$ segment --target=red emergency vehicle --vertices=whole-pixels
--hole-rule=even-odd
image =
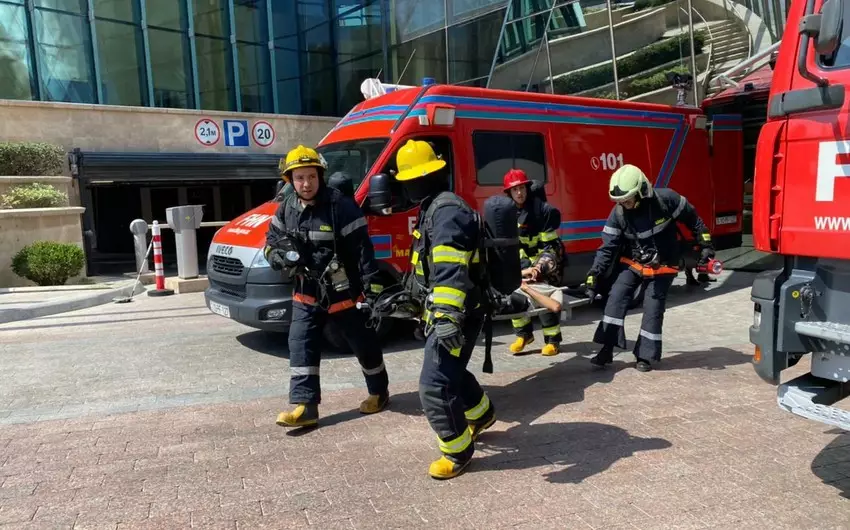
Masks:
[[[612,207],[606,191],[611,173],[626,162],[640,166],[658,187],[670,187],[688,197],[711,230],[718,249],[735,247],[741,244],[743,190],[740,115],[717,114],[710,119],[699,108],[662,105],[424,83],[421,87],[380,86],[380,93],[355,106],[322,140],[317,148],[329,165],[327,174],[342,170],[352,176],[357,204],[364,204],[371,175],[395,172],[395,153],[409,139],[426,139],[449,164],[451,189],[480,211],[486,198],[502,192],[503,175],[511,168],[523,168],[532,179],[545,183],[547,199],[560,209],[563,221],[560,231],[570,258],[565,280],[569,286],[582,283],[600,241],[601,231]],[[217,232],[210,247],[207,268],[211,287],[206,292],[208,307],[214,312],[257,328],[285,331],[288,327],[289,288],[262,258],[266,227],[278,204],[272,201],[244,214]],[[366,215],[375,251],[387,276],[398,278],[408,266],[411,230],[418,212],[412,205],[396,202],[393,216]]]
[[[760,274],[753,283],[754,321],[750,329],[750,340],[755,346],[753,363],[758,374],[765,380],[777,385],[782,371],[795,364],[807,353],[812,352],[810,372],[778,386],[778,404],[789,412],[850,431],[850,412],[831,406],[850,393],[850,206],[850,111],[845,93],[850,77],[850,12],[841,0],[794,0],[788,13],[787,28],[780,45],[770,87],[767,120],[759,136],[756,157],[753,220],[755,249],[777,254],[785,260],[781,268]]]

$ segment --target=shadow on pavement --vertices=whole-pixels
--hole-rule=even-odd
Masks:
[[[842,497],[850,499],[850,433],[839,429],[834,429],[827,432],[838,435],[816,456],[811,465],[812,472],[825,483],[835,487]]]
[[[19,326],[2,327],[2,331],[24,330],[31,330],[53,328],[59,328],[102,325],[106,324],[129,323],[134,323],[148,321],[160,321],[164,318],[161,316],[138,318],[111,319],[112,314],[96,314],[98,315],[84,316],[76,315],[75,318],[85,318],[86,320],[82,322],[62,322],[40,325],[27,324]],[[169,319],[188,318],[194,318],[206,316],[206,313],[194,313],[182,315],[170,315],[165,318]],[[51,314],[40,318],[49,319],[54,318]],[[23,322],[38,322],[37,318]],[[95,320],[95,318],[104,318],[101,320]]]

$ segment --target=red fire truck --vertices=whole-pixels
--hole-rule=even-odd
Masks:
[[[502,178],[509,168],[523,168],[531,178],[544,184],[547,197],[562,213],[561,237],[570,256],[564,282],[576,286],[583,281],[600,241],[600,233],[612,206],[606,191],[611,172],[627,162],[641,167],[657,186],[675,188],[692,202],[709,227],[719,249],[741,245],[743,189],[740,115],[717,114],[710,118],[699,108],[683,107],[424,83],[419,87],[399,87],[372,82],[379,94],[355,106],[323,139],[317,148],[329,165],[327,174],[345,170],[353,180],[356,201],[363,206],[372,175],[394,173],[395,153],[409,138],[428,140],[448,163],[451,189],[479,210],[486,198],[502,192]],[[209,250],[207,269],[210,285],[206,292],[207,306],[214,312],[256,328],[286,331],[290,304],[289,280],[271,270],[262,256],[266,227],[279,203],[271,201],[239,217],[217,231]],[[396,203],[391,216],[372,215],[366,207],[369,231],[386,277],[398,279],[408,266],[411,230],[418,212],[411,204]]]
[[[783,256],[784,266],[758,275],[750,292],[754,303],[754,321],[750,329],[750,341],[755,345],[754,368],[764,380],[778,385],[782,371],[798,363],[806,353],[812,353],[810,372],[778,386],[778,405],[797,415],[850,431],[850,412],[832,406],[850,393],[850,211],[850,112],[844,93],[850,80],[850,15],[842,0],[796,0],[792,3],[773,73],[767,117],[758,140],[754,186],[753,228],[755,249]]]

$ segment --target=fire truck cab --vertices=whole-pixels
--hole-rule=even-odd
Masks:
[[[716,115],[710,119],[698,108],[434,84],[427,80],[419,87],[401,87],[368,80],[363,85],[365,100],[350,111],[317,146],[328,165],[327,175],[342,171],[351,176],[355,201],[364,208],[375,253],[388,282],[399,278],[408,267],[411,234],[419,209],[406,201],[399,183],[391,215],[375,215],[366,200],[372,175],[396,173],[395,154],[410,139],[427,140],[448,164],[448,186],[479,211],[488,197],[502,193],[503,176],[510,168],[520,168],[544,186],[548,200],[562,212],[560,235],[570,260],[564,276],[565,286],[582,284],[599,243],[601,231],[613,206],[606,193],[610,174],[626,162],[641,167],[657,187],[673,187],[689,199],[710,228],[719,250],[741,245],[743,194],[740,115]],[[207,268],[210,284],[206,292],[207,306],[214,312],[256,328],[285,331],[289,326],[290,280],[271,270],[262,255],[266,228],[279,203],[271,201],[221,227],[210,246]],[[687,257],[691,267],[697,256]],[[693,237],[682,227],[687,238]]]
[[[777,400],[781,408],[807,418],[850,431],[850,412],[831,406],[850,394],[850,208],[850,112],[845,92],[850,80],[850,13],[843,0],[795,0],[788,11],[787,29],[781,41],[771,83],[767,119],[760,132],[756,154],[753,219],[755,249],[780,255],[785,263],[781,268],[761,273],[755,280],[750,294],[754,303],[754,320],[748,333],[755,348],[753,363],[757,374],[768,383],[779,384],[782,371],[798,363],[805,354],[812,353],[810,372],[779,385]]]

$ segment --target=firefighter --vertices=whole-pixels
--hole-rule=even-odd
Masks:
[[[389,400],[388,379],[382,352],[375,330],[366,326],[365,316],[355,307],[364,294],[381,289],[374,278],[377,271],[373,248],[364,216],[352,199],[325,183],[324,174],[327,166],[323,158],[313,149],[299,145],[288,153],[280,163],[282,178],[293,186],[294,191],[278,208],[267,233],[266,258],[274,270],[285,270],[294,276],[292,319],[288,340],[290,356],[290,403],[297,406],[291,411],[279,413],[277,425],[292,427],[312,426],[318,423],[318,406],[321,401],[319,369],[324,326],[330,323],[336,325],[358,360],[365,378],[369,396],[360,405],[360,412],[366,414],[378,413],[385,408]],[[293,256],[288,250],[295,250],[299,255]]]
[[[709,230],[687,199],[671,189],[663,188],[655,189],[641,170],[635,166],[627,164],[618,169],[610,178],[609,198],[616,203],[603,229],[602,241],[585,283],[592,291],[597,280],[612,264],[620,247],[619,262],[614,265],[614,282],[609,293],[603,317],[595,332],[594,341],[603,346],[591,362],[599,368],[613,361],[613,346],[626,349],[624,322],[629,302],[635,290],[643,284],[645,288],[642,323],[633,351],[636,361],[636,369],[643,372],[651,371],[652,362],[660,361],[662,350],[662,326],[668,290],[679,271],[680,251],[676,222],[680,221],[688,227],[695,236],[701,249],[699,263],[704,264],[715,255]]]
[[[431,427],[437,434],[442,456],[430,465],[429,474],[436,479],[448,479],[457,476],[467,467],[474,453],[474,440],[495,422],[495,408],[473,374],[467,368],[475,343],[484,323],[484,315],[481,304],[484,294],[479,256],[477,250],[481,235],[475,212],[458,196],[447,191],[449,174],[445,161],[438,157],[430,144],[424,141],[409,140],[396,155],[398,172],[395,177],[404,187],[408,198],[421,207],[413,234],[414,239],[411,254],[412,280],[425,296],[423,316],[426,340],[419,386],[421,404]]]
[[[524,275],[536,282],[533,288],[554,299],[559,305],[563,303],[563,295],[559,288],[563,248],[558,232],[560,225],[560,212],[548,203],[530,196],[531,182],[524,171],[520,169],[511,169],[504,175],[503,190],[514,201],[518,208],[518,224],[520,244],[520,255]],[[557,356],[562,338],[558,312],[547,311],[539,315],[545,343],[541,353],[545,356]],[[516,355],[522,352],[525,347],[534,342],[532,318],[525,316],[517,319],[512,319],[512,326],[517,337],[516,341],[509,346],[510,351]],[[545,254],[547,259],[538,265],[538,260]],[[541,274],[545,264],[546,274]]]

